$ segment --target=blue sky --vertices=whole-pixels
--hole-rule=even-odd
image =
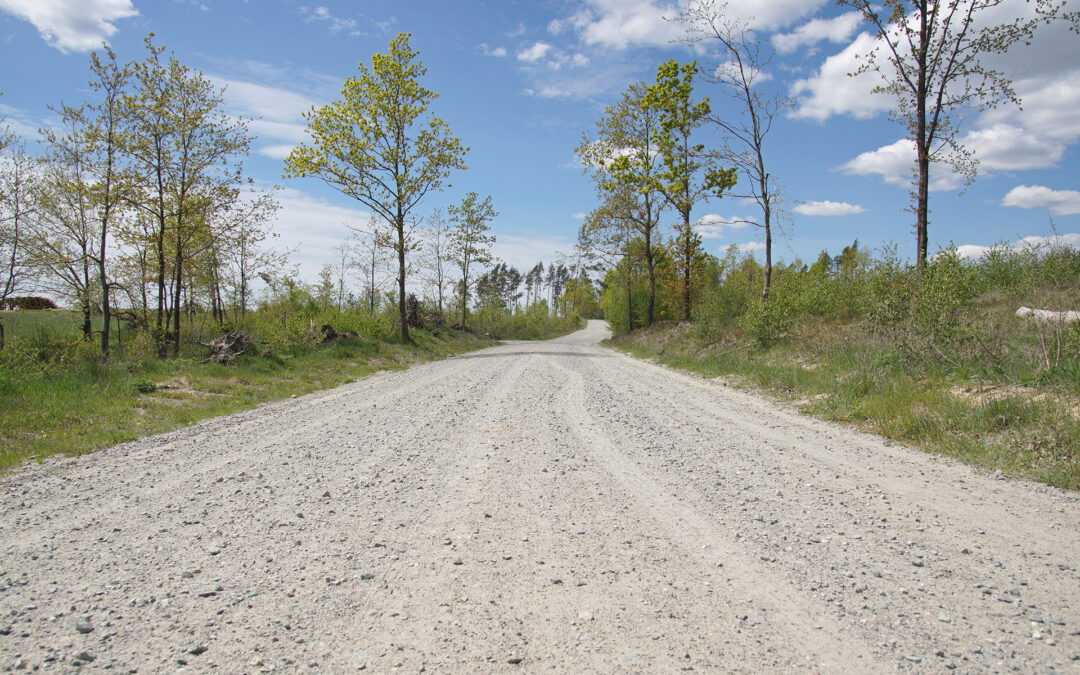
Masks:
[[[494,225],[497,255],[522,269],[571,249],[583,215],[597,204],[594,188],[582,173],[572,149],[631,81],[655,79],[656,65],[668,59],[710,61],[709,51],[672,43],[682,28],[664,19],[679,13],[675,0],[554,0],[479,2],[356,2],[248,0],[0,0],[0,61],[4,62],[0,106],[12,127],[32,142],[38,128],[53,124],[47,106],[87,100],[88,50],[106,40],[125,61],[143,57],[142,37],[150,31],[182,60],[226,88],[226,101],[235,114],[256,118],[251,129],[258,136],[247,170],[261,185],[281,184],[280,245],[290,247],[303,277],[312,280],[346,233],[345,224],[365,225],[366,210],[311,179],[281,179],[281,158],[304,137],[301,112],[337,97],[343,80],[401,30],[413,33],[411,42],[429,71],[423,83],[441,94],[433,109],[470,148],[467,171],[452,175],[451,187],[420,204],[420,216],[459,200],[467,190],[491,195],[500,214]],[[887,119],[888,99],[869,93],[874,82],[846,76],[871,41],[864,24],[826,0],[730,0],[727,7],[778,49],[762,87],[794,95],[796,105],[776,122],[766,150],[773,173],[783,187],[788,233],[774,244],[777,258],[813,260],[823,247],[834,254],[854,239],[874,248],[895,241],[902,255],[913,254],[912,216],[907,212],[910,166],[900,127]],[[1016,49],[995,65],[1011,75],[1025,105],[966,115],[961,135],[982,162],[978,180],[964,192],[945,169],[935,174],[930,230],[931,250],[952,240],[970,255],[995,242],[1050,236],[1050,217],[1066,240],[1080,245],[1080,156],[1080,37],[1060,25],[1043,31],[1033,45]],[[757,229],[727,223],[755,213],[754,206],[723,198],[698,209],[708,250],[717,254],[732,243],[753,251],[761,244]],[[709,97],[716,112],[731,108],[719,92],[702,83],[695,93]],[[1001,14],[1026,10],[1024,0],[1006,0]]]

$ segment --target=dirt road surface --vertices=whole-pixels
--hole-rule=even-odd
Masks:
[[[716,383],[644,363],[596,345],[607,329],[593,321],[588,329],[552,342],[510,344],[384,375],[81,457],[31,465],[0,480],[0,667],[59,672],[602,672],[1011,672],[1080,672],[1080,505],[1075,494],[992,476],[818,420]]]

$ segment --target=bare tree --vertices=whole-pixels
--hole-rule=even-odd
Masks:
[[[437,306],[440,317],[442,316],[444,301],[444,291],[449,281],[449,273],[452,262],[450,254],[450,239],[451,227],[449,223],[444,220],[441,209],[436,208],[428,220],[428,224],[425,230],[423,253],[420,264],[427,273],[427,281],[436,290]]]
[[[745,179],[745,187],[731,190],[728,196],[753,200],[761,210],[761,219],[742,221],[762,229],[765,241],[765,264],[762,297],[766,301],[770,291],[772,272],[772,246],[773,228],[782,217],[781,191],[766,165],[765,142],[777,115],[792,105],[791,98],[780,92],[766,93],[760,89],[773,54],[769,41],[758,39],[745,22],[728,15],[726,0],[697,0],[686,7],[678,20],[686,26],[687,35],[684,41],[715,46],[717,62],[703,73],[705,81],[718,85],[726,96],[737,103],[742,113],[733,119],[712,111],[707,119],[722,130],[726,142],[720,153],[722,160],[733,165]]]

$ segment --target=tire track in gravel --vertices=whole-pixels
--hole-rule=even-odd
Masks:
[[[596,325],[555,342],[512,344],[392,373],[81,457],[31,465],[0,480],[0,669],[21,666],[43,670],[228,672],[491,672],[852,671],[1075,672],[1080,659],[1080,509],[1075,495],[1023,482],[1003,481],[842,427],[805,418],[767,401],[596,347],[604,327]],[[94,630],[80,634],[75,623],[88,620]]]

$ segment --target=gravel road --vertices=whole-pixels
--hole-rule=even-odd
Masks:
[[[30,465],[0,481],[0,667],[49,671],[186,672],[585,672],[885,672],[1080,672],[1080,503],[1076,495],[1030,483],[1001,479],[829,423],[707,380],[641,362],[596,345],[607,329],[593,321],[586,330],[551,342],[509,344],[361,381],[81,457]]]

